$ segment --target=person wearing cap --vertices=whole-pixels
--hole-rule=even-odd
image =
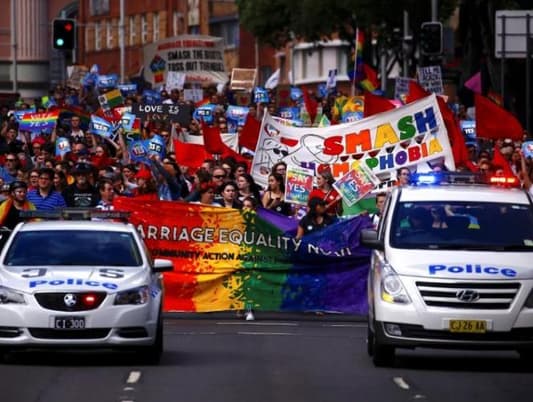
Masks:
[[[64,190],[62,194],[68,207],[76,207],[85,208],[94,207],[98,204],[100,197],[98,190],[90,183],[89,177],[92,173],[92,167],[87,163],[81,162],[76,164],[72,170],[75,181]]]
[[[54,209],[66,207],[66,203],[60,192],[53,190],[53,183],[54,171],[53,169],[44,167],[39,170],[38,187],[29,191],[27,195],[28,200],[34,204],[37,210],[54,210]]]
[[[159,197],[156,183],[149,168],[143,164],[142,166],[135,175],[137,186],[133,191],[133,195],[136,199],[140,199],[148,201],[152,201],[159,200]]]
[[[36,208],[34,204],[27,199],[27,193],[28,187],[26,182],[16,180],[9,185],[9,196],[0,206],[0,225],[12,229],[23,220],[20,216],[20,211],[36,210]]]

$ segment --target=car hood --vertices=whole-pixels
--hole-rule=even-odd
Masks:
[[[467,280],[479,279],[488,280],[516,280],[533,279],[533,266],[531,253],[517,252],[457,251],[433,250],[406,250],[394,249],[394,252],[390,253],[389,263],[398,274],[403,275],[431,278],[441,278]]]
[[[88,267],[84,266],[52,267],[41,266],[43,267],[12,267],[0,269],[0,284],[7,287],[29,293],[48,291],[105,291],[109,293],[136,287],[147,283],[147,271],[141,267],[118,268],[114,267]]]

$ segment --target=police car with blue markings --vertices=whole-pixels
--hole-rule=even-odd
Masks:
[[[361,234],[361,244],[373,250],[368,280],[369,319],[367,345],[375,366],[393,365],[396,349],[421,347],[517,350],[524,359],[533,359],[533,210],[531,197],[521,189],[509,186],[516,183],[514,178],[497,177],[490,180],[473,175],[448,173],[419,175],[411,185],[394,188],[388,195],[383,215],[376,229],[364,229]]]
[[[110,217],[122,220],[128,215],[115,211],[66,210],[60,211],[28,211],[23,213],[29,218],[40,219],[21,223],[12,232],[0,253],[0,356],[18,349],[51,348],[98,348],[127,349],[135,352],[147,363],[158,363],[163,349],[163,332],[162,313],[163,291],[161,272],[173,270],[172,261],[161,259],[152,259],[142,239],[133,225],[123,222],[109,221]]]

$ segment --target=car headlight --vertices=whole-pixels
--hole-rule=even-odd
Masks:
[[[150,294],[148,286],[142,286],[137,288],[131,289],[117,293],[115,298],[114,305],[126,305],[131,304],[136,305],[145,304],[148,302]]]
[[[12,289],[2,286],[0,286],[0,304],[26,304],[25,299],[23,294]]]
[[[411,303],[410,298],[405,290],[400,278],[396,272],[388,265],[383,265],[381,275],[381,296],[382,300],[391,303],[407,304]]]

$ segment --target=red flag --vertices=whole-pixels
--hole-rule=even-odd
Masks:
[[[503,172],[505,176],[509,176],[510,177],[515,176],[515,175],[509,163],[501,153],[498,147],[496,146],[493,151],[493,158],[492,162],[494,169],[500,168],[503,169]]]
[[[220,135],[220,131],[217,125],[213,127],[209,126],[202,121],[202,130],[204,142],[204,146],[207,152],[220,155],[224,153],[226,146],[223,142]]]
[[[524,130],[520,123],[514,115],[482,95],[475,94],[476,124],[476,132],[478,137],[490,139],[509,138],[513,140],[522,140],[523,136]]]
[[[306,87],[302,85],[303,100],[308,113],[309,114],[311,123],[313,123],[316,117],[317,113],[318,104],[317,100],[313,97],[311,97]]]
[[[203,145],[182,142],[178,140],[174,140],[174,147],[176,160],[179,165],[186,166],[194,170],[201,166],[205,159],[210,159],[211,155],[206,151]]]
[[[249,162],[247,159],[229,147],[222,141],[219,128],[217,126],[211,127],[206,124],[202,121],[202,129],[204,141],[204,145],[205,149],[208,153],[220,155],[221,158],[231,156],[237,161],[241,161],[248,164]]]
[[[410,103],[419,99],[421,99],[430,95],[430,93],[426,91],[423,87],[421,87],[419,83],[413,80],[410,80],[409,85],[409,92],[407,96],[406,97],[406,104]]]
[[[453,157],[456,167],[463,166],[467,167],[471,171],[475,170],[475,169],[472,163],[469,159],[468,151],[466,146],[464,137],[452,112],[441,97],[437,97],[438,104],[446,127],[452,148]]]
[[[253,151],[257,150],[256,149],[261,126],[261,124],[256,118],[249,114],[248,114],[246,118],[245,123],[240,134],[239,139],[239,145],[247,148]]]
[[[365,98],[364,103],[364,117],[368,117],[376,114],[390,110],[395,109],[395,107],[387,98],[377,95],[375,95],[369,92],[365,92],[364,97]]]

